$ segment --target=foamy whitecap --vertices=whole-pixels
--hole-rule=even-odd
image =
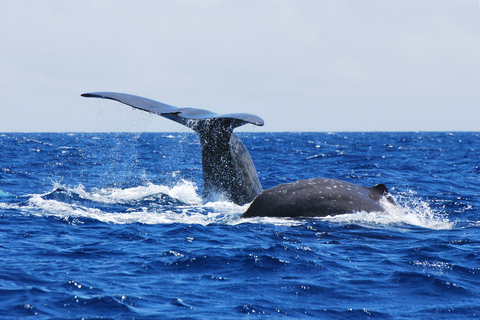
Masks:
[[[335,216],[326,218],[327,220],[344,223],[351,223],[372,224],[389,226],[394,225],[409,225],[438,230],[445,229],[453,229],[454,223],[449,221],[445,214],[432,209],[428,203],[413,196],[409,193],[394,195],[395,205],[382,198],[380,203],[385,208],[385,212],[360,212],[349,214]]]
[[[55,182],[53,191],[45,194],[29,195],[28,206],[19,206],[15,204],[16,209],[38,216],[52,216],[64,219],[77,218],[84,218],[93,219],[107,223],[125,224],[132,223],[157,224],[180,223],[196,224],[227,223],[237,218],[246,208],[224,201],[202,204],[202,198],[198,195],[196,185],[189,181],[181,181],[176,185],[172,187],[151,184],[124,189],[118,188],[111,188],[95,189],[88,191],[81,185],[70,189]],[[141,199],[159,194],[166,195],[185,205],[176,204],[173,210],[171,203],[163,206],[159,198],[159,205],[152,208],[142,204]],[[62,190],[74,199],[74,194],[82,199],[88,200],[94,204],[84,205],[80,202],[67,203],[54,199],[46,199],[45,196],[58,190]],[[137,207],[122,210],[128,212],[110,212],[100,209],[102,204],[118,205],[126,204],[134,200],[141,200]],[[97,208],[94,203],[98,203]]]
[[[93,219],[107,223],[126,224],[130,223],[159,224],[179,223],[208,225],[214,223],[226,224],[257,223],[290,226],[302,225],[309,220],[302,220],[267,217],[261,217],[244,219],[239,216],[248,208],[248,204],[242,206],[223,200],[204,203],[198,193],[197,187],[193,182],[183,180],[173,187],[151,184],[122,189],[118,188],[107,188],[87,190],[81,185],[73,188],[69,188],[56,183],[53,191],[62,190],[71,196],[75,195],[90,202],[86,204],[73,201],[63,202],[57,199],[49,199],[44,197],[50,193],[38,195],[29,195],[28,206],[20,206],[16,204],[2,204],[4,208],[13,206],[18,209],[30,214],[42,216],[53,216],[66,219],[73,218],[82,218]],[[445,214],[432,210],[428,203],[415,197],[413,193],[405,193],[394,196],[396,204],[392,204],[386,200],[382,200],[381,204],[385,208],[385,212],[360,212],[317,219],[340,223],[351,223],[367,225],[375,225],[392,226],[409,225],[432,229],[450,229],[454,228],[454,223],[449,221]],[[162,201],[162,194],[180,202],[174,204]],[[152,203],[141,202],[151,196],[157,196]],[[121,208],[115,212],[117,205]]]

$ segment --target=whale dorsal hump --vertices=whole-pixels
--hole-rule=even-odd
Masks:
[[[369,192],[369,196],[373,199],[377,201],[379,201],[384,195],[390,203],[395,203],[393,199],[390,195],[388,188],[383,184],[378,184],[373,187],[369,188],[368,187]]]

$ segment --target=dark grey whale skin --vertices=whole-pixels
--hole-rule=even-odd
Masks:
[[[262,187],[252,160],[246,148],[237,136],[232,133],[232,129],[223,126],[224,119],[210,121],[204,128],[194,128],[200,137],[202,156],[203,175],[204,183],[204,198],[209,199],[214,199],[219,196],[224,197],[237,204],[242,205],[250,202],[262,191]],[[210,122],[217,121],[221,123],[217,128]]]
[[[336,179],[313,178],[284,184],[265,190],[256,197],[247,210],[243,213],[242,217],[246,218],[253,217],[288,217],[292,218],[309,217],[322,217],[363,211],[370,212],[383,212],[384,208],[380,205],[379,200],[384,196],[393,203],[386,186],[382,184],[369,188]]]

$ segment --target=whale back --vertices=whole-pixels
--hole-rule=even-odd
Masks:
[[[389,197],[388,190],[385,185],[377,185],[371,188],[364,187],[347,182],[335,179],[314,178],[306,180],[301,180],[291,183],[282,184],[264,191],[256,197],[250,206],[241,217],[319,217],[364,211],[369,212],[383,212],[384,208],[380,205],[379,201],[384,195],[392,202],[394,201]]]

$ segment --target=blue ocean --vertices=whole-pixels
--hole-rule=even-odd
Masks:
[[[312,177],[335,178],[366,186],[384,183],[390,190],[396,202],[387,206],[385,212],[361,212],[314,219],[240,218],[249,205],[239,206],[227,201],[206,202],[202,198],[203,183],[200,144],[197,134],[186,132],[176,133],[0,133],[0,319],[303,319],[472,319],[480,315],[480,133],[459,132],[341,133],[238,133],[250,153],[265,189],[284,183]]]

